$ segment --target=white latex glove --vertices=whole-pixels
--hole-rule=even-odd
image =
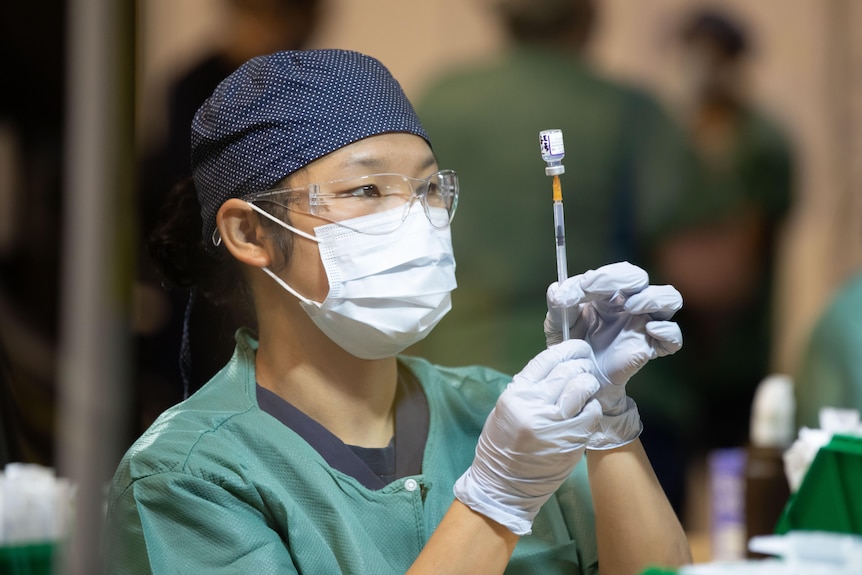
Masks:
[[[486,421],[478,442],[473,463],[454,485],[454,494],[462,503],[520,535],[530,533],[533,520],[543,504],[570,474],[584,453],[588,439],[596,429],[601,415],[601,407],[592,397],[600,387],[593,373],[595,369],[592,351],[584,341],[571,340],[540,353],[516,376],[501,395]]]
[[[584,339],[591,346],[595,354],[601,388],[596,397],[602,405],[603,415],[601,429],[590,441],[590,449],[609,449],[629,443],[639,436],[642,428],[636,405],[625,393],[625,386],[629,379],[651,359],[675,353],[682,347],[682,335],[677,323],[668,321],[682,306],[682,296],[670,285],[658,286],[649,285],[648,274],[642,269],[625,261],[601,267],[550,285],[547,292],[548,311],[544,324],[546,342],[551,347],[562,340],[561,307],[567,307],[570,338]]]

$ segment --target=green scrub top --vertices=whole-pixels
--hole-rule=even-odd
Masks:
[[[333,469],[307,442],[257,405],[254,360],[256,342],[247,332],[239,331],[234,357],[214,378],[189,399],[167,410],[126,453],[114,476],[109,494],[105,565],[108,573],[209,573],[402,574],[409,568],[453,501],[452,486],[470,464],[484,421],[510,377],[483,367],[442,368],[415,357],[399,357],[402,366],[411,371],[428,398],[429,427],[421,474],[397,479],[380,490],[369,490],[352,477]],[[594,515],[584,461],[537,515],[532,534],[521,538],[506,573],[578,574],[598,572]]]
[[[842,285],[815,324],[796,375],[797,425],[813,428],[820,428],[819,413],[821,408],[828,407],[862,410],[862,359],[859,354],[862,347],[862,271]]]

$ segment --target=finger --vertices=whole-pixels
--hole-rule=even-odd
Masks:
[[[587,358],[591,357],[592,349],[585,341],[577,339],[571,339],[552,346],[541,352],[530,361],[516,377],[533,383],[546,378],[551,371],[558,365],[567,360]]]
[[[680,292],[670,285],[650,285],[638,293],[631,295],[624,304],[624,310],[634,315],[651,314],[655,319],[664,320],[668,319],[683,306],[683,301]]]
[[[584,273],[579,285],[584,293],[585,301],[603,300],[615,296],[618,292],[624,295],[639,293],[649,285],[649,277],[645,270],[627,262],[619,262],[612,264],[606,265],[594,270],[590,270]]]
[[[540,398],[550,406],[558,403],[561,395],[572,380],[586,373],[594,376],[597,369],[593,358],[580,358],[564,361],[553,368],[547,377],[530,386],[529,395]]]
[[[593,373],[595,370],[595,360],[591,357],[584,357],[582,358],[575,358],[564,361],[560,363],[553,368],[542,382],[549,381],[556,381],[561,380],[565,382],[570,380],[576,376],[585,373]]]
[[[549,308],[543,323],[543,330],[546,336],[546,341],[549,346],[562,341],[561,314],[557,308]]]
[[[546,292],[547,305],[548,309],[544,325],[544,330],[546,334],[560,332],[559,338],[554,338],[556,343],[562,340],[562,308],[571,306],[563,303],[567,296],[560,291],[559,282],[553,282],[548,288]]]
[[[570,307],[576,305],[582,301],[584,297],[584,293],[580,285],[582,275],[577,275],[568,278],[562,282],[553,282],[548,288],[546,294],[549,308],[554,307]]]
[[[576,375],[568,380],[557,401],[557,405],[560,411],[561,416],[565,419],[572,418],[581,413],[587,403],[599,389],[599,383],[595,377],[590,373],[585,372]]]
[[[679,326],[676,322],[662,321],[651,321],[646,324],[646,331],[652,338],[651,345],[659,357],[669,355],[677,352],[682,347],[683,343],[682,333]]]
[[[578,445],[593,436],[601,427],[601,423],[603,414],[601,405],[599,401],[593,397],[588,400],[580,411],[562,422],[566,427],[566,434],[573,447]]]

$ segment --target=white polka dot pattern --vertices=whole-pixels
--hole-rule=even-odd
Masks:
[[[341,50],[309,50],[280,52],[250,60],[225,79],[195,114],[191,132],[191,155],[192,171],[201,206],[204,242],[207,246],[215,228],[215,215],[222,203],[228,199],[271,188],[287,176],[318,158],[360,139],[387,132],[409,132],[429,140],[411,104],[390,72],[376,59],[356,52]]]

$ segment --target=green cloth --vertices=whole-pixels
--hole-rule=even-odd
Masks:
[[[862,534],[862,498],[859,487],[862,482],[862,436],[835,434],[828,443],[817,451],[797,491],[792,494],[775,528],[775,533],[784,534],[793,531],[802,531]]]
[[[454,71],[434,83],[417,101],[417,111],[431,139],[440,166],[457,170],[461,181],[461,198],[451,227],[459,287],[453,293],[453,310],[414,351],[434,362],[452,365],[477,363],[515,374],[545,346],[542,324],[546,310],[545,289],[557,279],[552,202],[552,178],[545,175],[539,144],[539,132],[546,129],[562,129],[565,144],[564,173],[561,179],[566,228],[568,271],[570,276],[615,261],[626,260],[643,264],[642,256],[664,224],[665,216],[679,197],[690,159],[679,130],[651,97],[603,78],[575,58],[521,45],[493,61]]]
[[[340,573],[375,574],[403,574],[418,555],[453,500],[452,485],[470,464],[484,421],[510,377],[484,367],[440,368],[418,358],[402,357],[398,360],[413,373],[428,398],[430,421],[421,474],[396,480],[379,491],[368,490],[353,478],[331,468],[311,446],[256,404],[254,361],[256,343],[247,333],[239,332],[237,350],[228,365],[191,398],[166,411],[123,457],[110,489],[106,548],[109,573],[251,573],[255,575],[301,573],[320,575]],[[507,573],[597,573],[594,513],[583,461],[537,516],[532,535],[520,539]]]
[[[862,411],[862,325],[862,273],[858,273],[841,287],[815,324],[810,336],[796,380],[797,408],[797,421],[800,426],[819,428],[819,411],[821,407],[849,408]]]
[[[56,557],[61,549],[62,542],[41,542],[37,543],[30,543],[6,544],[0,545],[0,573],[7,575],[51,575]]]

